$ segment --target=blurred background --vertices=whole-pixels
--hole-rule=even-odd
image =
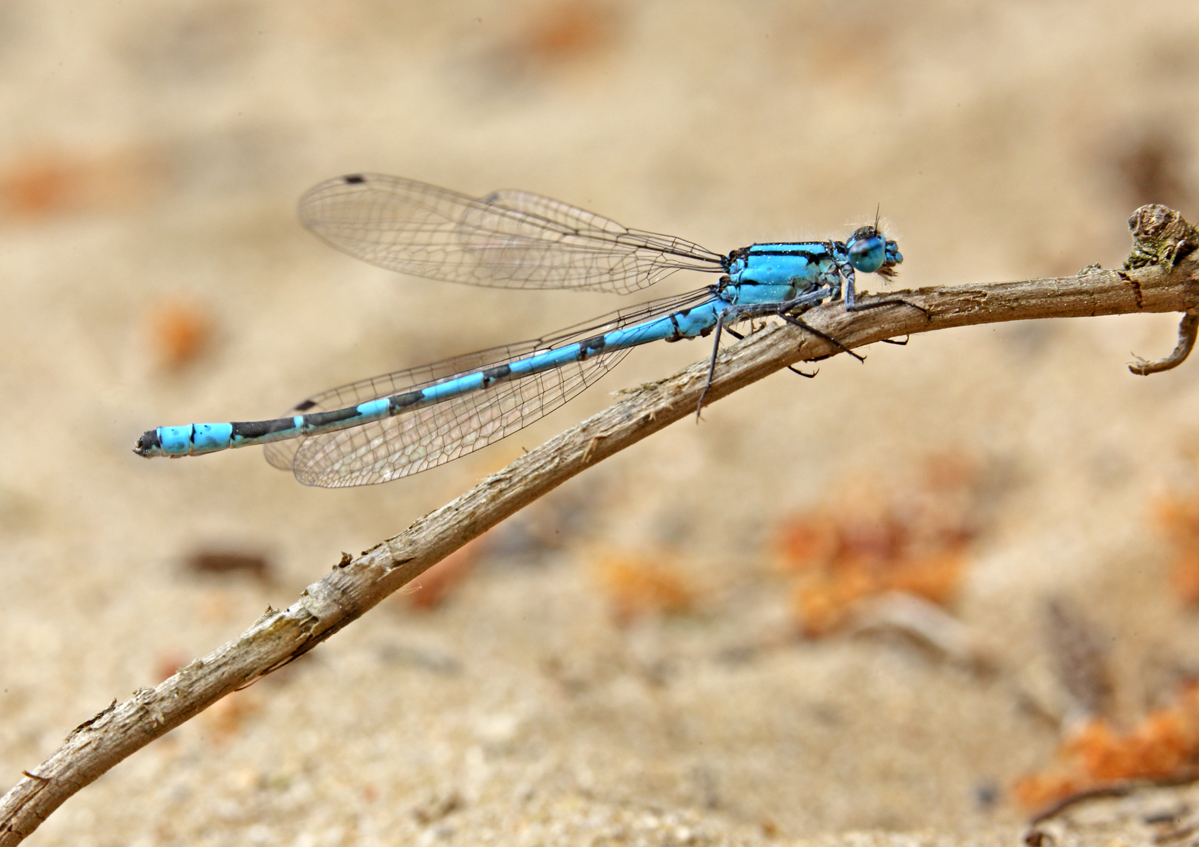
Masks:
[[[1142,203],[1161,202],[1199,219],[1199,6],[1192,2],[636,2],[605,0],[421,3],[207,2],[43,3],[9,0],[0,5],[0,376],[8,399],[0,418],[0,768],[10,783],[54,751],[73,726],[240,634],[268,604],[282,608],[339,560],[390,536],[527,450],[610,403],[613,393],[706,357],[706,343],[644,347],[578,401],[499,445],[409,480],[347,492],[305,489],[251,450],[176,462],[145,462],[130,453],[138,434],[160,424],[274,417],[311,393],[345,382],[556,330],[637,300],[556,292],[493,291],[402,277],[347,258],[304,231],[293,211],[300,193],[321,180],[354,170],[398,174],[478,195],[509,186],[547,194],[635,227],[679,235],[721,252],[757,241],[839,237],[881,212],[906,259],[892,289],[1070,274],[1093,262],[1118,267],[1130,244],[1125,219]],[[851,829],[1005,832],[1036,807],[1107,780],[1172,773],[1195,761],[1199,512],[1196,362],[1148,379],[1128,374],[1133,353],[1156,359],[1174,348],[1177,317],[1156,315],[962,328],[823,362],[816,380],[776,374],[590,470],[486,536],[305,658],[154,743],[71,800],[33,836],[32,844],[777,843]],[[711,280],[678,273],[641,298],[688,291]]]

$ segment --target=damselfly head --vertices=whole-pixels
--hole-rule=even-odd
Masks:
[[[855,269],[864,273],[874,273],[884,266],[887,258],[886,241],[872,225],[857,229],[846,244],[849,262]]]
[[[877,273],[887,278],[893,277],[896,272],[894,266],[902,262],[902,256],[899,252],[897,242],[888,239],[878,230],[877,225],[861,227],[852,234],[846,243],[847,254],[849,262],[855,269],[864,273]]]

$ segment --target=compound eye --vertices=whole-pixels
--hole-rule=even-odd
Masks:
[[[880,235],[876,234],[860,238],[855,234],[848,245],[848,258],[850,263],[855,269],[864,273],[874,273],[882,267],[886,259],[886,246],[885,239]]]

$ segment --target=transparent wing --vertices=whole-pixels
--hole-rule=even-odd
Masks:
[[[587,360],[505,382],[400,415],[350,429],[265,445],[266,457],[274,467],[293,470],[297,479],[308,486],[339,487],[380,483],[423,471],[460,457],[515,432],[564,404],[617,364],[628,353],[628,349],[607,351]],[[297,404],[287,415],[347,408],[366,401],[417,390],[455,376],[519,360],[536,353],[674,312],[706,301],[713,295],[705,289],[682,296],[656,301],[634,309],[624,310],[548,337],[464,355],[433,364],[368,379],[327,391]]]
[[[576,289],[625,293],[646,287],[679,269],[724,272],[723,257],[687,240],[629,229],[613,221],[547,197],[520,191],[502,190],[481,199],[399,177],[363,174],[336,178],[313,187],[300,198],[299,215],[306,226],[337,249],[378,266],[416,276],[492,287]]]

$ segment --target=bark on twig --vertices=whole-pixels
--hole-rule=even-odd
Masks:
[[[449,504],[420,519],[403,532],[355,558],[346,556],[286,610],[268,609],[241,637],[187,666],[152,689],[141,689],[123,703],[115,702],[73,731],[58,751],[30,772],[0,799],[0,847],[18,844],[66,799],[137,750],[198,714],[217,700],[303,655],[455,550],[578,473],[695,411],[708,372],[705,360],[619,400],[616,404],[523,456]],[[901,298],[917,308],[901,305],[849,313],[838,302],[806,312],[803,320],[849,349],[891,338],[963,326],[1021,320],[1158,312],[1185,312],[1180,349],[1159,363],[1146,363],[1138,373],[1149,373],[1181,363],[1193,343],[1199,314],[1199,267],[1195,262],[1196,232],[1178,214],[1162,207],[1144,207],[1129,220],[1137,243],[1123,271],[1090,270],[1072,277],[924,289],[888,294],[887,299]],[[834,355],[841,350],[826,341],[791,326],[777,326],[755,334],[721,353],[715,378],[706,396],[710,403],[793,363]]]

